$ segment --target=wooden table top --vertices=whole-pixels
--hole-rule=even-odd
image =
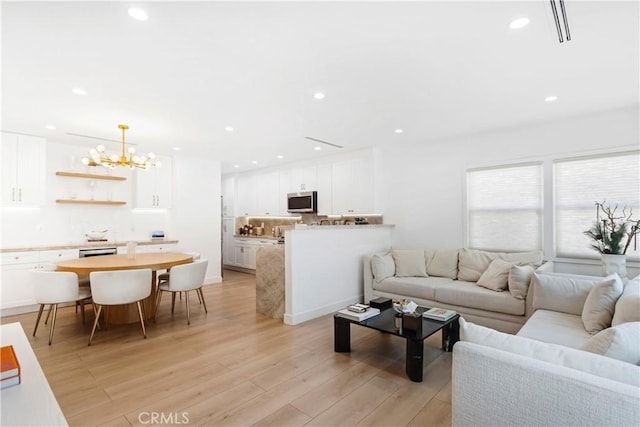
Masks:
[[[78,274],[88,274],[94,271],[105,271],[149,268],[153,271],[167,269],[176,265],[192,263],[192,255],[183,253],[170,253],[138,253],[134,259],[128,259],[126,254],[118,255],[95,256],[64,261],[57,263],[57,271],[66,271],[75,272]]]

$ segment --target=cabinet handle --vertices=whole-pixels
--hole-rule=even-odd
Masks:
[[[21,198],[22,190],[23,189],[19,188],[18,193],[18,201],[21,202]]]
[[[15,199],[15,187],[13,187],[12,190],[12,200],[13,202],[17,201]]]
[[[160,201],[160,199],[159,195],[155,196],[157,197],[157,205],[155,206],[159,206],[160,204],[159,199]]]

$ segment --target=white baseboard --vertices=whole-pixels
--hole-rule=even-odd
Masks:
[[[337,311],[346,307],[351,304],[362,301],[363,295],[359,295],[334,302],[330,304],[300,313],[290,314],[292,313],[285,313],[283,320],[286,325],[296,325],[306,321],[314,319],[328,314],[337,312]]]

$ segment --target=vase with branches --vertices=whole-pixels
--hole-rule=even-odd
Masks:
[[[631,243],[640,232],[640,219],[632,219],[633,212],[625,206],[620,213],[618,205],[613,206],[605,205],[605,201],[601,202],[595,202],[597,208],[596,219],[591,228],[583,233],[592,240],[591,247],[601,254],[611,254],[624,255],[629,247]]]

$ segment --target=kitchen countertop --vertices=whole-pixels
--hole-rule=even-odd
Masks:
[[[11,248],[4,248],[0,249],[0,253],[14,252],[39,251],[73,249],[79,249],[99,247],[118,247],[127,245],[127,241],[118,242],[116,241],[107,241],[105,242],[94,242],[72,243],[64,245],[39,246]],[[168,244],[178,243],[178,240],[172,240],[161,239],[157,240],[152,240],[136,241],[138,245],[143,246],[147,245]]]
[[[377,228],[394,227],[394,224],[364,224],[334,225],[310,225],[296,224],[294,230],[315,230],[338,229],[348,229]]]
[[[276,240],[279,238],[277,237],[263,235],[261,236],[253,235],[246,235],[234,234],[233,238],[243,238],[261,240]]]

